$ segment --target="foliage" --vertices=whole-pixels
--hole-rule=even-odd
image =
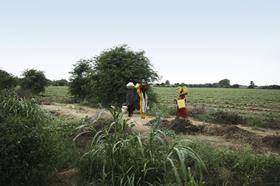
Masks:
[[[230,86],[230,80],[226,79],[222,79],[224,80],[220,80],[219,83],[218,81],[219,87],[225,88],[229,88]]]
[[[144,54],[144,51],[135,52],[131,50],[125,45],[121,46],[112,48],[104,51],[98,56],[97,56],[92,60],[83,60],[79,62],[74,68],[70,81],[70,86],[69,88],[70,92],[73,96],[82,100],[86,100],[91,102],[100,103],[105,106],[114,105],[122,105],[123,102],[125,102],[126,92],[126,84],[131,80],[136,83],[143,81],[152,82],[158,78],[157,73],[153,70],[149,60]]]
[[[65,79],[61,79],[59,80],[55,80],[51,82],[51,85],[54,86],[67,86],[68,85],[68,81]]]
[[[28,101],[23,99],[19,99],[14,95],[12,93],[6,92],[2,92],[0,95],[0,110],[3,117],[8,117],[19,116],[24,118],[28,118],[37,121],[43,120],[45,116],[43,111],[41,111],[39,107],[35,104],[35,100],[33,99]]]
[[[194,172],[199,174],[196,176],[199,176],[204,167],[204,164],[191,148],[182,146],[177,144],[170,144],[166,139],[165,134],[158,130],[153,130],[147,138],[142,138],[138,135],[134,134],[132,135],[126,132],[126,128],[129,127],[128,121],[122,119],[119,113],[113,110],[111,112],[114,118],[114,122],[102,131],[95,134],[92,141],[92,145],[88,152],[83,155],[81,160],[80,167],[81,175],[84,181],[92,184],[113,185],[156,185],[167,184],[188,185],[198,185],[193,176]],[[113,133],[109,131],[113,126],[116,129]],[[195,170],[192,172],[189,170]]]
[[[165,83],[166,86],[170,86],[170,81],[168,80],[166,80]]]
[[[265,89],[280,89],[280,85],[269,85],[267,86],[262,86],[258,88]]]
[[[252,81],[250,81],[250,85],[247,87],[252,89],[256,87],[255,83]]]
[[[187,99],[187,107],[191,113],[195,107],[204,107],[207,112],[204,114],[197,114],[191,115],[200,120],[204,120],[211,119],[209,115],[217,110],[220,110],[226,112],[232,112],[237,114],[244,119],[243,125],[244,124],[252,126],[256,126],[266,128],[275,128],[279,127],[280,115],[280,109],[279,105],[280,101],[280,94],[279,90],[245,89],[247,88],[232,89],[234,88],[190,88],[189,93]],[[170,87],[156,87],[152,89],[158,96],[158,100],[161,106],[160,108],[163,109],[163,112],[167,112],[171,115],[175,115],[176,111],[174,100],[176,97],[176,88]]]
[[[46,120],[46,116],[32,101],[20,100],[11,95],[1,95],[0,110],[0,176],[0,182],[4,185],[34,185],[42,184],[49,174],[54,168],[54,153],[51,141],[47,132],[44,128]]]
[[[69,87],[67,86],[48,86],[45,91],[43,95],[40,97],[38,97],[36,98],[39,103],[48,104],[53,103],[51,102],[64,103],[68,103],[72,101],[70,96],[69,93]]]
[[[195,140],[189,141],[191,140],[179,140],[179,144],[188,146],[195,150],[205,163],[208,171],[206,173],[204,177],[204,181],[209,185],[279,185],[280,181],[280,172],[278,171],[280,168],[280,156],[273,154],[257,154],[251,151],[246,149],[237,151],[231,150],[224,148],[218,149],[211,147],[211,145],[204,141]]]
[[[83,101],[87,98],[88,98],[91,93],[91,88],[90,88],[92,68],[92,60],[79,60],[74,66],[74,68],[71,74],[69,85],[69,91],[72,96],[74,96],[75,100],[78,101]]]
[[[33,69],[29,69],[31,70],[27,70],[22,74],[23,78],[21,80],[21,89],[25,90],[29,90],[34,94],[36,95],[40,93],[45,91],[45,87],[48,85],[48,81],[43,72]]]
[[[12,89],[16,87],[17,83],[17,82],[16,78],[12,76],[12,75],[5,71],[0,69],[0,90],[7,89]]]
[[[240,88],[240,85],[239,84],[235,84],[230,87],[232,88]]]

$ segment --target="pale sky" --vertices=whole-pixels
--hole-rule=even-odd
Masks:
[[[81,58],[90,58],[99,54],[103,50],[117,45],[126,44],[134,50],[145,50],[148,58],[162,77],[162,81],[169,80],[173,83],[179,82],[192,83],[213,83],[225,78],[230,79],[232,84],[236,83],[247,85],[252,79],[257,85],[280,84],[280,0],[137,0],[74,0],[5,0],[0,0],[0,68],[18,76],[26,69],[34,68],[44,71],[48,79],[68,79],[73,64]]]

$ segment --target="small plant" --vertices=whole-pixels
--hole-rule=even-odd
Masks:
[[[142,138],[138,135],[126,132],[128,127],[132,126],[127,120],[123,120],[119,111],[115,109],[110,109],[114,121],[106,128],[96,133],[93,138],[90,150],[82,156],[80,169],[82,178],[85,182],[94,184],[113,185],[158,185],[163,184],[192,185],[197,185],[197,179],[196,182],[193,176],[194,172],[201,176],[201,171],[204,170],[204,164],[201,160],[191,148],[182,146],[178,144],[172,144],[166,140],[166,134],[159,130],[153,130],[148,137]],[[111,132],[113,127],[115,132]]]

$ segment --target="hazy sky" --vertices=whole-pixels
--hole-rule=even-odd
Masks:
[[[196,83],[216,82],[224,78],[230,79],[231,83],[248,84],[252,79],[257,85],[280,84],[280,0],[153,0],[88,0],[38,0],[34,1],[26,0],[0,0],[0,68],[19,76],[26,68],[35,68],[44,71],[49,79],[55,79],[68,78],[73,64],[81,58],[88,58],[98,55],[102,50],[121,44],[127,44],[134,50],[144,50],[157,71],[163,76],[162,81],[169,80],[173,83],[177,82]]]

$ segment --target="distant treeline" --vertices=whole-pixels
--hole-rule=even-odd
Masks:
[[[172,84],[167,80],[165,83],[159,83],[155,84],[155,86],[160,87],[171,87],[186,86],[192,88],[249,88],[254,89],[252,88],[261,89],[280,89],[280,85],[276,85],[260,86],[255,85],[253,81],[251,81],[249,85],[243,85],[235,84],[231,85],[230,82],[231,81],[227,79],[223,79],[217,83],[213,83],[197,84],[178,83]]]
[[[62,79],[58,80],[52,80],[54,81],[49,80],[49,85],[56,86],[68,86],[68,82],[69,83],[66,79]]]

